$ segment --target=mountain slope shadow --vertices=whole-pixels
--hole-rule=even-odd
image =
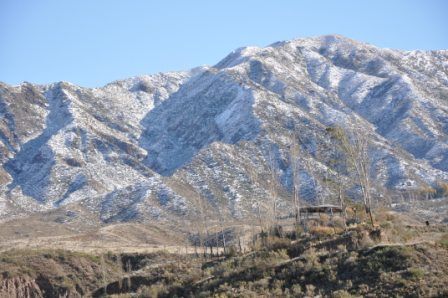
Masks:
[[[140,146],[148,151],[144,162],[147,166],[162,175],[168,176],[188,162],[203,148],[215,141],[219,141],[234,144],[241,140],[249,140],[255,138],[259,131],[259,122],[253,113],[253,105],[254,99],[251,91],[243,87],[229,75],[224,72],[214,73],[207,71],[202,74],[189,80],[175,93],[162,103],[148,113],[141,122],[144,129],[139,141]]]
[[[13,180],[8,186],[9,191],[13,190],[15,187],[20,186],[23,193],[41,202],[45,201],[45,189],[49,182],[52,167],[56,163],[52,149],[47,142],[63,128],[73,121],[73,119],[68,109],[69,100],[62,89],[61,82],[53,89],[49,90],[46,96],[49,103],[49,112],[46,119],[46,126],[40,135],[22,145],[18,153],[3,166],[7,172],[12,176]]]

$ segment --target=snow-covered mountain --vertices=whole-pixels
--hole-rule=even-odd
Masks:
[[[244,217],[255,209],[255,200],[268,200],[268,157],[273,154],[281,187],[282,206],[287,207],[290,200],[292,177],[289,147],[300,138],[301,196],[308,201],[328,202],[334,199],[334,185],[327,182],[337,174],[330,164],[337,151],[325,129],[335,125],[350,129],[354,127],[370,138],[371,175],[376,189],[412,189],[448,180],[448,51],[402,51],[379,48],[342,37],[333,35],[275,43],[265,48],[249,47],[237,49],[213,67],[203,67],[184,72],[177,72],[138,77],[111,83],[101,88],[85,88],[62,82],[46,85],[23,84],[13,87],[0,82],[0,218],[4,219],[39,211],[75,205],[95,214],[104,222],[157,219],[162,220],[186,216],[198,208],[198,202],[203,199],[212,213]],[[356,180],[350,171],[340,171],[347,195],[356,197]],[[247,175],[251,168],[258,175]]]

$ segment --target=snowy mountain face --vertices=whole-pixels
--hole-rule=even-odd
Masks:
[[[336,125],[348,130],[355,129],[369,138],[370,172],[377,195],[383,190],[414,189],[448,180],[448,51],[410,52],[382,49],[338,36],[325,36],[277,43],[264,48],[248,47],[236,50],[212,67],[198,68],[188,72],[169,73],[138,77],[111,83],[102,88],[88,89],[63,82],[47,85],[24,83],[19,86],[0,85],[0,218],[5,219],[64,206],[80,206],[96,215],[104,222],[180,218],[197,213],[198,205],[207,204],[208,210],[221,216],[246,217],[254,211],[256,200],[268,202],[270,194],[268,184],[270,155],[278,171],[280,204],[286,210],[291,201],[292,180],[291,145],[299,142],[300,196],[308,202],[330,202],[335,200],[334,184],[327,182],[338,179],[344,186],[347,196],[357,197],[357,182],[351,170],[333,168],[332,161],[338,153],[326,129]]]

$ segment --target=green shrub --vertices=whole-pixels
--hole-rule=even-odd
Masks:
[[[440,243],[443,247],[448,249],[448,233],[444,233],[446,234],[443,234],[439,241],[439,245]]]
[[[334,226],[337,230],[341,231],[339,230],[344,230],[346,227],[346,225],[343,218],[339,217],[336,217],[333,219],[332,226]]]
[[[302,294],[302,288],[299,284],[295,284],[291,287],[291,291],[292,295],[296,296],[300,296],[298,295]]]
[[[408,251],[404,248],[400,247],[383,247],[371,252],[363,258],[360,262],[362,269],[365,273],[377,276],[383,272],[391,272],[405,269],[408,267],[409,257]]]
[[[311,234],[314,235],[321,237],[327,237],[335,234],[335,228],[326,226],[317,226],[311,228],[310,231]]]
[[[166,296],[168,293],[168,289],[166,285],[162,283],[157,283],[150,286],[145,286],[141,288],[137,294],[137,297],[151,297],[156,298],[160,296]]]
[[[333,298],[349,298],[353,297],[348,291],[344,290],[336,290],[338,291],[334,291],[331,296]]]
[[[2,273],[2,277],[5,279],[12,278],[13,276],[13,274],[9,271],[3,271]]]
[[[391,222],[387,221],[383,222],[382,223],[381,221],[380,226],[382,229],[387,229],[387,230],[391,229],[393,225],[392,224]]]
[[[413,268],[408,268],[408,270],[407,271],[411,279],[418,280],[424,277],[425,273],[425,271],[419,268],[411,267]]]
[[[268,245],[269,249],[276,250],[285,249],[289,247],[291,242],[290,240],[286,238],[274,237],[270,237],[269,240]]]

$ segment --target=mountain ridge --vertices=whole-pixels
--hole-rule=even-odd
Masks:
[[[254,193],[265,201],[269,201],[269,190],[263,182],[268,176],[268,153],[273,151],[281,185],[281,205],[286,211],[290,200],[291,176],[290,145],[295,142],[294,132],[299,132],[302,142],[300,159],[301,169],[301,195],[307,201],[321,202],[332,201],[332,187],[323,181],[336,175],[329,165],[333,147],[324,129],[336,125],[349,129],[355,127],[370,137],[371,176],[375,179],[379,199],[382,189],[415,189],[427,185],[435,187],[438,181],[448,181],[448,51],[404,51],[383,49],[336,35],[276,42],[265,48],[252,47],[238,48],[213,66],[196,68],[190,71],[162,73],[115,81],[100,88],[84,88],[65,82],[42,85],[24,83],[18,86],[0,85],[0,217],[5,219],[71,204],[82,204],[106,222],[155,219],[168,220],[196,215],[198,198],[204,199],[213,212],[239,218],[250,216],[254,209]],[[357,197],[356,179],[345,172],[344,181],[348,196]],[[256,168],[259,173],[257,182],[248,177],[247,168]]]

